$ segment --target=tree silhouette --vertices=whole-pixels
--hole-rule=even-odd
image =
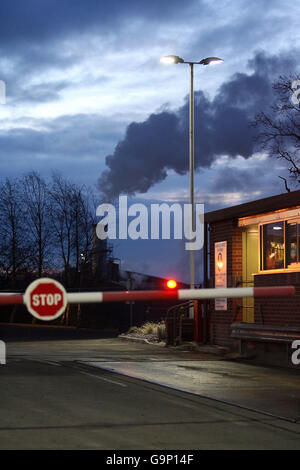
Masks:
[[[275,95],[275,103],[270,107],[270,111],[267,113],[263,111],[256,115],[254,125],[258,130],[258,142],[260,149],[269,153],[269,155],[280,159],[287,163],[291,183],[296,186],[300,184],[300,75],[294,74],[287,76],[280,76],[277,82],[273,83],[273,88]],[[289,191],[287,184],[285,180],[286,190]]]

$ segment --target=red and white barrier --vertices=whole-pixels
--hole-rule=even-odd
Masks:
[[[276,297],[291,296],[295,295],[295,286],[278,286],[274,287],[255,287],[233,288],[227,288],[193,289],[159,290],[135,291],[90,292],[67,293],[67,304],[120,302],[129,301],[139,301],[172,300],[193,300],[223,298],[264,297]],[[0,294],[0,305],[21,304],[25,303],[23,294]]]
[[[179,300],[194,300],[224,298],[259,297],[274,297],[291,296],[295,294],[295,286],[263,287],[230,288],[198,289],[187,289],[183,290],[179,289],[144,291],[90,292],[67,293],[62,285],[53,279],[47,278],[41,278],[31,283],[27,288],[24,294],[0,294],[0,305],[21,304],[25,304],[28,310],[35,318],[46,321],[50,321],[59,317],[64,311],[68,304],[95,303],[134,301]]]
[[[0,305],[20,304],[23,304],[24,302],[24,298],[23,294],[11,294],[1,293],[0,296]]]
[[[283,286],[281,287],[250,287],[244,288],[194,289],[164,290],[142,291],[101,292],[89,293],[67,293],[67,303],[91,303],[135,301],[148,301],[173,299],[178,300],[197,300],[202,299],[227,298],[254,297],[271,296],[269,297],[288,296],[295,295],[295,288],[292,286]]]

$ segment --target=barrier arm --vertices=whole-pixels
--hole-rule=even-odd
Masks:
[[[168,300],[193,300],[223,298],[264,297],[276,297],[291,296],[295,295],[295,286],[273,286],[271,287],[253,287],[231,288],[191,289],[166,290],[136,291],[92,292],[67,293],[67,303],[71,304],[90,303],[122,302],[127,301],[143,301]],[[0,305],[24,304],[24,294],[0,294]]]

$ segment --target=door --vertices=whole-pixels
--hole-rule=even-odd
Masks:
[[[258,225],[252,225],[247,227],[243,233],[242,248],[243,258],[242,256],[243,266],[243,287],[252,287],[254,284],[254,274],[258,272]],[[243,322],[254,323],[254,297],[243,298]]]

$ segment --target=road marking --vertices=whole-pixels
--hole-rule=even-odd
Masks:
[[[116,381],[105,378],[100,376],[85,372],[81,371],[78,371],[82,374],[96,378],[104,381],[118,385],[122,387],[128,388],[127,387],[127,385],[121,383]]]
[[[38,359],[34,358],[33,360],[36,362],[38,362],[44,364],[48,364],[53,366],[57,366],[61,367],[61,364],[58,362],[56,362],[48,360]],[[30,359],[32,360],[31,357]]]

